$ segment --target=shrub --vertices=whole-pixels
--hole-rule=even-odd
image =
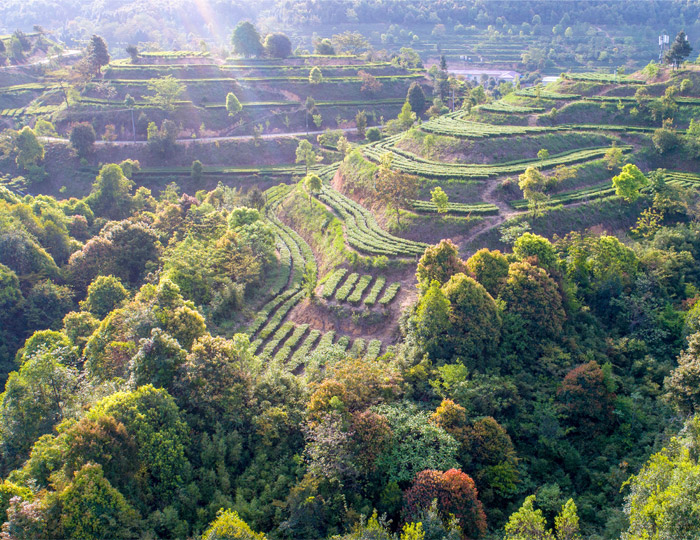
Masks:
[[[381,138],[381,131],[379,128],[375,127],[370,127],[370,128],[366,130],[366,134],[365,134],[368,141],[372,142],[376,142],[380,140]]]

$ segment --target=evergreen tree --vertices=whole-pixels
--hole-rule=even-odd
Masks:
[[[669,49],[664,53],[664,61],[677,69],[680,65],[690,54],[692,50],[686,35],[684,31],[680,31]]]
[[[407,95],[407,100],[410,105],[412,110],[418,115],[422,114],[426,109],[426,97],[422,87],[418,82],[413,82],[409,88]]]
[[[103,38],[97,35],[93,35],[88,44],[87,53],[87,57],[89,64],[98,75],[101,71],[102,66],[109,64],[110,60],[110,56],[108,52],[107,46]]]

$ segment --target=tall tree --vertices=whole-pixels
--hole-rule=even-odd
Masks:
[[[130,56],[131,60],[134,64],[138,62],[139,54],[138,48],[134,45],[128,45],[125,50],[128,55]]]
[[[311,200],[311,195],[320,192],[322,188],[322,184],[321,180],[318,176],[314,174],[309,174],[303,179],[304,185],[309,194],[309,200]]]
[[[634,202],[640,196],[640,189],[648,185],[649,181],[636,165],[632,164],[626,164],[619,175],[613,177],[612,182],[618,196],[622,197],[629,202]]]
[[[60,527],[67,538],[133,538],[134,532],[133,528],[137,525],[140,517],[137,513],[128,503],[124,497],[104,476],[102,466],[95,464],[86,464],[76,474],[72,481],[59,496],[61,504],[61,520]]]
[[[687,36],[684,31],[680,31],[677,35],[672,45],[664,54],[664,61],[677,69],[684,60],[689,56],[692,51],[692,48],[689,43]]]
[[[407,95],[407,100],[411,107],[414,112],[418,115],[422,114],[426,109],[426,97],[422,87],[419,83],[413,82],[409,88]]]
[[[287,58],[292,53],[292,46],[290,41],[286,34],[276,33],[266,35],[264,46],[266,56],[273,58]]]
[[[449,206],[449,197],[440,186],[436,186],[431,192],[431,201],[436,207],[438,214],[442,215],[448,212]]]
[[[445,519],[451,514],[459,519],[459,524],[466,538],[474,539],[483,536],[486,532],[486,517],[474,482],[471,477],[456,469],[451,469],[445,472],[433,470],[424,470],[417,475],[411,487],[405,494],[405,511],[408,516],[413,517],[417,515],[419,511],[428,507],[435,498],[438,502],[438,509]]]
[[[342,53],[355,55],[365,51],[370,47],[369,42],[365,39],[363,35],[358,32],[347,31],[341,34],[332,35],[332,43],[336,51]]]
[[[540,171],[534,167],[527,167],[526,171],[519,176],[519,186],[523,193],[524,198],[528,201],[528,206],[533,217],[541,216],[548,197],[544,192],[548,182],[546,177]]]
[[[19,168],[28,169],[36,164],[44,158],[44,147],[39,141],[34,132],[29,126],[26,126],[18,132],[14,138],[14,146],[16,154],[15,162]]]
[[[264,50],[258,31],[252,23],[248,21],[242,21],[234,29],[232,37],[232,42],[235,52],[248,58],[252,56],[261,56]]]
[[[424,291],[436,279],[440,285],[444,284],[454,275],[460,273],[466,273],[466,268],[464,262],[460,259],[458,248],[450,239],[442,239],[438,245],[428,247],[419,261],[416,275],[420,286]]]
[[[364,138],[366,133],[367,123],[367,114],[363,109],[362,111],[358,111],[355,117],[356,127],[358,136],[362,137]]]
[[[309,167],[317,163],[317,156],[312,145],[309,141],[304,139],[299,144],[296,150],[296,163],[304,163],[306,170],[306,175],[308,175]]]
[[[395,210],[398,224],[400,224],[400,209],[409,207],[418,194],[419,184],[418,177],[395,170],[391,168],[390,154],[382,157],[382,164],[377,172],[376,185],[376,192],[380,199]]]
[[[266,536],[262,533],[258,533],[252,530],[248,524],[240,518],[237,512],[230,510],[222,510],[217,513],[216,521],[212,522],[202,536],[202,540],[233,540],[237,539],[244,540],[266,540]]]
[[[314,44],[315,53],[321,55],[335,55],[336,53],[335,49],[330,39],[326,38],[316,41]]]
[[[88,43],[87,52],[87,58],[90,65],[97,74],[101,73],[101,68],[109,63],[110,59],[110,56],[108,52],[107,46],[103,38],[97,35],[93,35]]]
[[[700,411],[700,333],[694,333],[688,339],[688,348],[680,353],[678,360],[678,365],[665,380],[665,386],[668,391],[668,399],[684,414],[694,414]]]
[[[74,125],[70,133],[69,138],[71,145],[76,151],[79,157],[84,157],[92,152],[96,138],[96,134],[92,124],[85,122]]]

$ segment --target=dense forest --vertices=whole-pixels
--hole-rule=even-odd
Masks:
[[[8,2],[0,12],[0,203],[0,539],[11,540],[100,539],[555,540],[680,540],[700,537],[700,174],[700,78],[694,35],[700,2],[291,1],[254,3],[187,2]],[[660,52],[656,32],[672,34]]]

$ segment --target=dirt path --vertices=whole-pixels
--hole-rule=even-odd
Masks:
[[[241,140],[245,141],[254,139],[253,135],[237,135],[235,136],[207,137],[195,138],[187,138],[177,139],[176,142],[182,144],[209,142],[232,141]],[[271,133],[259,135],[261,139],[289,138],[323,134],[326,130],[318,130],[306,132]],[[136,141],[106,141],[99,140],[95,141],[95,145],[131,146],[146,145],[147,141],[138,140]],[[69,140],[65,138],[51,137],[38,137],[42,142],[52,142],[69,144]],[[349,128],[340,128],[333,131],[342,131],[346,133],[356,131],[355,127]]]
[[[487,180],[486,187],[482,193],[482,201],[495,205],[499,210],[498,215],[485,217],[482,223],[477,226],[473,229],[468,234],[454,238],[454,241],[463,249],[470,245],[479,237],[498,227],[511,217],[525,213],[514,209],[500,198],[496,196],[496,191],[500,185],[503,178],[499,177]]]
[[[64,51],[60,54],[47,57],[36,61],[23,64],[17,64],[2,66],[0,66],[0,70],[4,70],[19,69],[34,66],[48,64],[53,60],[60,60],[68,58],[75,57],[82,55],[82,51],[73,49]]]

